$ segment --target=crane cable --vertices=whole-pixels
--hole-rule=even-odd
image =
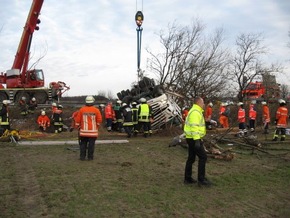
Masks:
[[[142,6],[141,10],[138,10],[138,0],[136,0],[136,11],[137,11],[135,16],[135,20],[137,25],[136,32],[137,30],[137,69],[138,79],[139,81],[141,71],[140,67],[141,59],[141,48],[142,36],[142,32],[143,28],[141,27],[143,22],[144,17],[142,12],[143,10],[143,0],[142,1]]]

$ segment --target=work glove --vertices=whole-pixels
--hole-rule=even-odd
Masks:
[[[198,140],[194,140],[195,144],[196,145],[194,145],[196,149],[200,149],[201,145],[201,141],[199,138]]]

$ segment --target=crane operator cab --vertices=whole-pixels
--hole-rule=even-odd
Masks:
[[[29,82],[31,85],[31,87],[43,87],[44,85],[44,75],[42,70],[40,69],[35,69],[27,72],[28,74],[28,78],[27,78]]]

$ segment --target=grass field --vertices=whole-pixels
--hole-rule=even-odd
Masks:
[[[290,144],[276,145],[268,145],[269,149],[280,148],[280,156],[275,150],[271,150],[273,155],[262,153],[258,151],[253,152],[234,147],[237,153],[232,161],[209,159],[207,165],[207,176],[215,185],[209,188],[201,188],[196,185],[183,185],[184,166],[187,154],[187,150],[180,146],[168,147],[171,137],[154,136],[147,139],[140,137],[131,139],[125,144],[105,144],[97,145],[95,151],[95,161],[79,161],[79,150],[68,150],[69,145],[57,145],[17,146],[7,143],[1,143],[0,150],[1,154],[0,169],[0,217],[144,217],[290,217]],[[194,163],[194,172],[196,177],[197,163]]]

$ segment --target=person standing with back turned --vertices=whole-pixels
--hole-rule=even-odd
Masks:
[[[198,165],[198,186],[209,186],[212,184],[205,177],[205,167],[207,159],[207,155],[203,145],[203,138],[206,134],[206,130],[205,121],[203,114],[204,110],[204,100],[200,97],[194,97],[194,103],[188,114],[188,115],[185,121],[184,130],[185,135],[188,146],[188,157],[186,162],[184,178],[184,183],[189,184],[196,183],[197,181],[192,178],[192,165],[195,161],[196,155],[199,158]]]
[[[86,104],[86,105],[81,108],[78,113],[75,120],[76,124],[76,125],[79,129],[80,145],[80,160],[85,160],[86,154],[86,150],[88,150],[88,160],[93,160],[94,156],[95,142],[98,136],[98,131],[99,127],[102,122],[102,117],[101,113],[98,108],[94,107],[93,105],[95,101],[95,99],[91,96],[87,96],[85,100]]]

